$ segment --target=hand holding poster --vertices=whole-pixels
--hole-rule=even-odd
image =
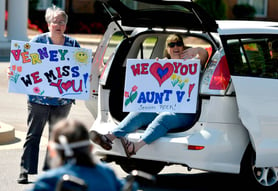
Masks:
[[[168,111],[178,113],[195,113],[196,109],[198,93],[200,66],[200,60],[196,59],[185,60],[179,59],[163,59],[159,60],[149,59],[127,59],[124,95],[123,108],[124,111],[151,112],[159,112]]]
[[[9,92],[21,93],[31,95],[36,95],[54,97],[76,99],[89,99],[90,87],[89,79],[91,68],[92,51],[88,49],[54,45],[17,41],[12,40],[11,44],[10,69]]]

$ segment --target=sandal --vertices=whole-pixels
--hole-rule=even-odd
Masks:
[[[131,156],[136,154],[135,150],[135,146],[134,143],[123,137],[120,138],[120,139],[125,152],[127,157],[130,158]],[[128,149],[131,145],[132,146],[132,150],[130,153]]]
[[[113,142],[105,135],[103,135],[99,133],[96,131],[92,130],[91,132],[90,130],[90,139],[95,143],[99,145],[106,150],[111,150],[112,148],[112,146]]]

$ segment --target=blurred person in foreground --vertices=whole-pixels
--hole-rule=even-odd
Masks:
[[[49,156],[48,161],[51,168],[39,177],[32,190],[49,191],[55,190],[61,179],[64,175],[66,175],[77,178],[85,182],[88,191],[120,191],[124,186],[125,180],[117,178],[113,170],[101,162],[96,162],[93,157],[92,152],[93,146],[90,140],[87,128],[80,122],[76,120],[68,120],[64,119],[57,123],[52,130],[48,146],[49,152]],[[136,190],[136,183],[133,190]]]

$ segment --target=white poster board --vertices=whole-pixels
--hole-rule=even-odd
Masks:
[[[52,97],[76,99],[80,99],[84,100],[89,99],[90,89],[90,77],[92,53],[90,49],[44,44],[12,40],[11,45],[9,83],[9,92]]]
[[[200,60],[196,59],[185,60],[179,59],[162,59],[158,60],[152,59],[127,59],[125,83],[123,107],[123,111],[152,112],[161,112],[168,111],[178,113],[196,113],[196,109],[198,92],[200,67]]]

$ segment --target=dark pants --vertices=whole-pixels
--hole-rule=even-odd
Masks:
[[[61,106],[56,106],[44,105],[33,103],[28,102],[28,118],[27,120],[28,130],[25,142],[23,148],[23,154],[21,160],[21,173],[37,174],[38,165],[39,147],[40,142],[42,133],[47,122],[49,126],[49,135],[52,128],[55,123],[62,119],[67,117],[70,111],[72,104],[69,104]]]

